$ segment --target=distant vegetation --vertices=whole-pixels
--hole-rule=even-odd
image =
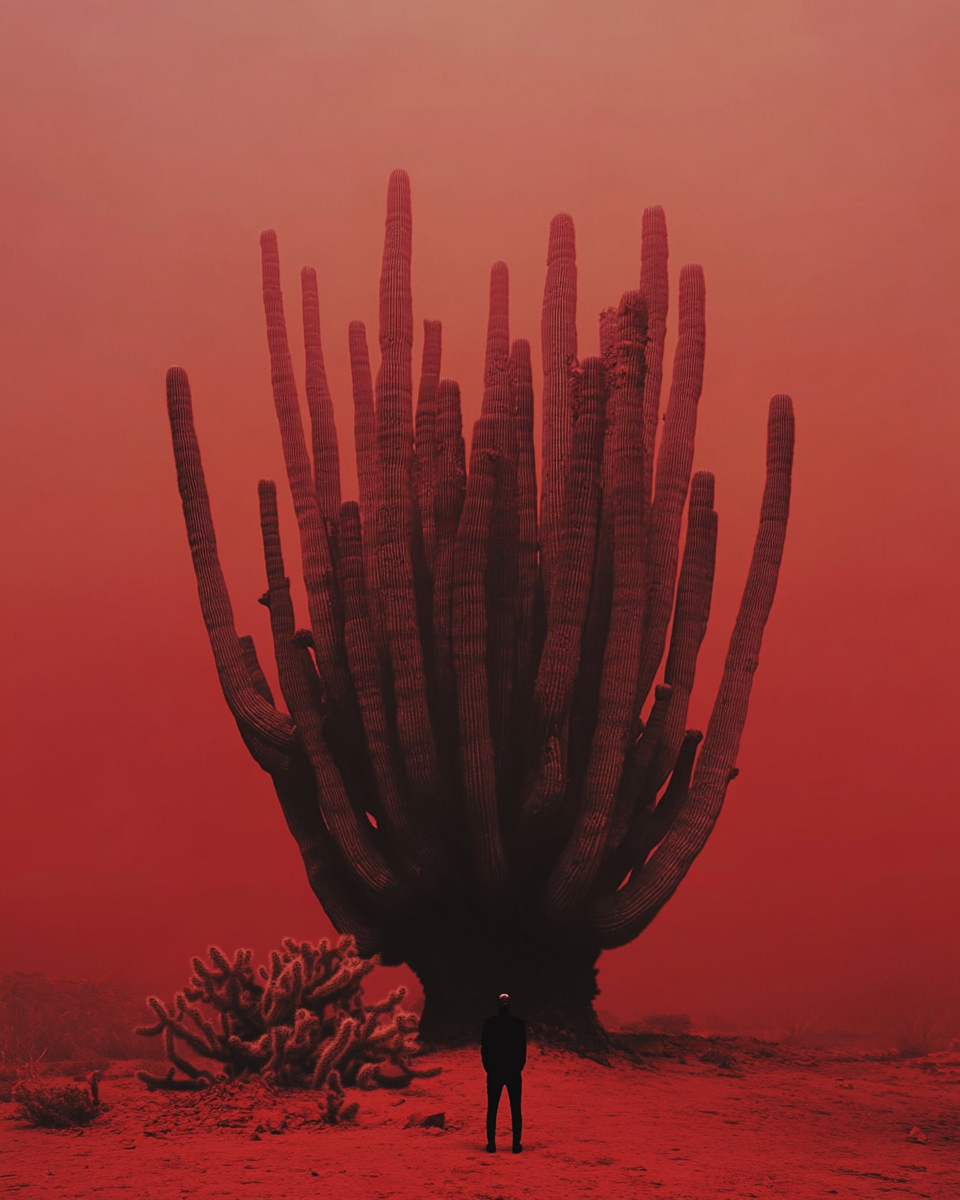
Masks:
[[[161,1053],[161,1048],[135,1037],[133,1029],[144,1020],[144,991],[123,980],[74,980],[51,978],[41,971],[8,973],[0,979],[0,1062],[8,1067],[19,1063],[77,1061],[94,1063],[102,1060],[152,1057]]]

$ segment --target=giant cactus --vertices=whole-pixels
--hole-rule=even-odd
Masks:
[[[225,699],[255,760],[270,774],[314,891],[337,930],[355,937],[361,953],[411,965],[425,987],[422,1035],[439,1043],[473,1036],[492,996],[507,989],[536,1027],[584,1041],[598,1036],[592,1009],[598,953],[634,939],[674,893],[717,821],[736,761],[762,635],[774,596],[789,507],[794,420],[789,396],[775,395],[769,407],[766,482],[753,557],[707,736],[685,729],[688,702],[711,602],[717,528],[711,474],[690,475],[704,357],[704,279],[697,265],[682,268],[672,384],[657,445],[668,287],[666,226],[659,207],[644,212],[639,287],[601,316],[601,357],[576,358],[574,223],[564,214],[551,223],[542,324],[544,485],[538,515],[530,345],[509,339],[508,272],[501,262],[492,269],[482,406],[465,463],[458,384],[440,377],[441,324],[426,321],[417,409],[414,415],[410,192],[407,175],[399,170],[390,177],[380,300],[380,368],[373,384],[365,329],[356,321],[349,328],[360,495],[341,505],[336,435],[322,358],[315,276],[303,271],[303,298],[312,460],[302,422],[287,334],[275,234],[262,235],[263,288],[274,399],[299,532],[310,627],[297,630],[281,549],[274,484],[259,484],[270,623],[284,709],[273,699],[250,637],[238,637],[218,555],[184,370],[168,371],[167,395],[179,484],[203,613]]]

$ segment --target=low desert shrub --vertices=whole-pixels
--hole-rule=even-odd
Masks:
[[[98,1073],[94,1073],[85,1085],[75,1083],[64,1085],[45,1084],[35,1077],[22,1080],[13,1088],[11,1098],[17,1104],[19,1112],[30,1124],[41,1127],[62,1128],[88,1124],[99,1113]]]
[[[946,1041],[943,1031],[943,1023],[937,1015],[929,1012],[914,1012],[899,1015],[894,1027],[894,1045],[899,1056],[906,1058],[915,1058],[924,1057],[942,1048]]]

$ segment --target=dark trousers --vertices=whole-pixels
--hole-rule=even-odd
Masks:
[[[518,1144],[521,1140],[522,1124],[521,1101],[522,1077],[519,1072],[508,1076],[487,1074],[487,1097],[488,1101],[486,1126],[488,1143],[495,1143],[497,1114],[503,1088],[507,1089],[511,1110],[513,1142]]]

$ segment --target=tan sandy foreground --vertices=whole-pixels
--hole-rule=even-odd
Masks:
[[[133,1076],[134,1063],[115,1063],[100,1085],[104,1111],[83,1133],[29,1128],[7,1103],[0,1108],[0,1196],[99,1197],[123,1193],[138,1197],[375,1198],[462,1197],[481,1200],[596,1196],[609,1200],[647,1195],[668,1198],[799,1196],[877,1197],[888,1192],[927,1197],[960,1197],[957,1106],[960,1095],[960,1054],[944,1053],[917,1060],[787,1049],[749,1039],[635,1039],[607,1065],[569,1054],[533,1047],[524,1077],[524,1153],[511,1155],[506,1094],[500,1113],[500,1152],[491,1156],[483,1150],[484,1080],[475,1051],[442,1052],[426,1056],[444,1072],[400,1092],[355,1093],[362,1109],[354,1125],[324,1126],[308,1093],[273,1092],[258,1083],[235,1084],[203,1094],[149,1093]],[[442,1111],[446,1128],[423,1128],[417,1121]]]

